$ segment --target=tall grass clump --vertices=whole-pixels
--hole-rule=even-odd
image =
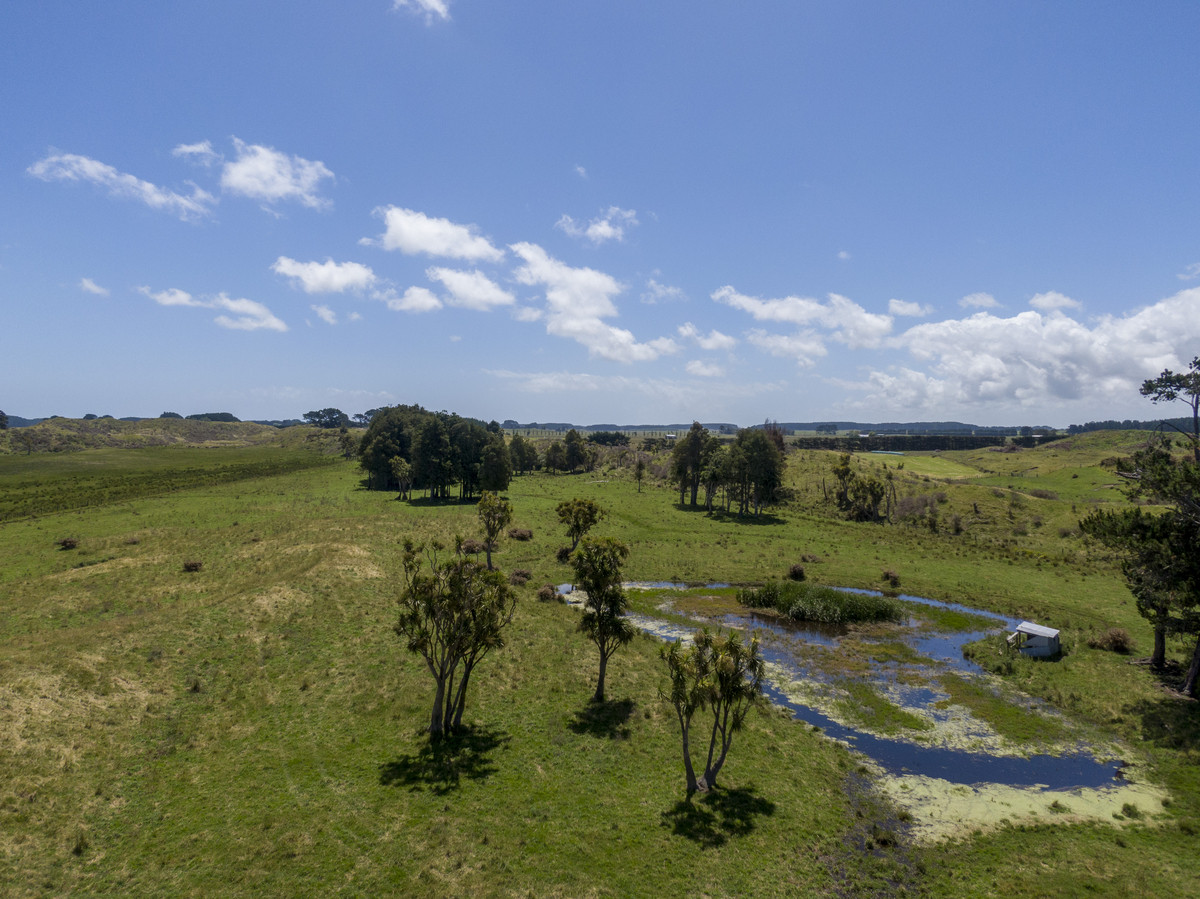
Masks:
[[[896,621],[901,619],[901,609],[898,603],[881,596],[841,591],[831,587],[796,581],[772,581],[758,588],[744,588],[738,591],[738,601],[745,606],[774,609],[794,620],[830,624],[844,624],[874,621]]]

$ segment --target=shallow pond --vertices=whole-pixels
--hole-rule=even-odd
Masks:
[[[638,627],[665,640],[686,639],[704,623],[758,632],[770,679],[765,692],[774,703],[789,709],[797,718],[864,754],[886,774],[899,777],[921,776],[959,785],[992,784],[1046,790],[1102,788],[1120,784],[1121,762],[1100,759],[1079,742],[1051,753],[1045,745],[1006,746],[993,732],[988,739],[963,740],[963,734],[989,734],[986,723],[975,721],[967,710],[952,705],[936,679],[946,672],[991,683],[989,676],[962,655],[962,646],[998,629],[1016,626],[1013,619],[964,606],[905,595],[898,598],[903,602],[960,612],[996,623],[990,629],[948,632],[910,625],[900,629],[899,638],[912,650],[913,662],[872,662],[864,680],[896,706],[919,715],[930,729],[907,736],[878,734],[856,726],[835,711],[839,703],[849,702],[844,695],[836,701],[838,676],[823,669],[822,660],[836,661],[839,642],[847,636],[847,628],[796,623],[774,615],[746,611],[691,617],[695,624],[643,614],[629,615]],[[1048,718],[1056,714],[1026,697],[1022,703]],[[680,584],[637,585],[630,589],[681,589]],[[965,748],[957,744],[983,741],[988,748]],[[663,606],[665,615],[671,609],[670,601]]]

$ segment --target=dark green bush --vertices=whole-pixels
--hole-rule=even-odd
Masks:
[[[745,588],[738,591],[738,601],[744,605],[759,608],[769,608],[781,612],[794,620],[830,624],[888,620],[895,621],[901,618],[900,606],[896,602],[881,596],[848,592],[807,582],[787,581],[772,581],[759,588]]]

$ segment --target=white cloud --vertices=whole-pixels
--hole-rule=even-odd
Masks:
[[[233,137],[236,159],[224,164],[221,177],[222,189],[231,193],[262,201],[268,205],[283,201],[294,200],[309,208],[320,209],[328,208],[332,203],[319,195],[321,181],[334,178],[333,173],[321,162],[288,155],[266,146],[250,144]]]
[[[435,311],[442,308],[443,304],[433,292],[426,288],[414,286],[408,288],[402,296],[397,295],[395,291],[391,289],[375,294],[375,298],[385,302],[388,308],[394,311],[409,312],[414,313]]]
[[[393,0],[393,10],[407,9],[424,17],[427,24],[431,24],[435,20],[450,21],[449,3],[444,0]]]
[[[312,305],[310,308],[320,319],[330,325],[337,325],[337,314],[327,305]]]
[[[686,322],[677,329],[678,333],[682,338],[692,340],[703,349],[711,351],[732,349],[737,343],[737,339],[731,336],[722,333],[714,329],[706,336],[702,335],[696,327],[690,322]]]
[[[514,273],[519,283],[544,287],[547,304],[547,333],[575,340],[588,348],[590,355],[621,362],[648,361],[679,350],[677,344],[669,338],[660,338],[644,343],[638,342],[631,332],[605,323],[602,319],[617,316],[617,308],[611,299],[622,291],[622,285],[609,275],[589,268],[572,268],[551,257],[539,246],[528,243],[517,243],[510,247],[525,263]]]
[[[515,300],[514,296],[501,288],[478,270],[468,272],[440,267],[432,267],[426,270],[427,277],[442,284],[450,294],[448,301],[449,305],[481,311],[486,311],[496,306],[511,305]]]
[[[363,317],[358,311],[353,311],[349,314],[348,319],[349,321],[354,322],[361,321]]]
[[[1181,280],[1191,280],[1200,277],[1200,262],[1187,265],[1182,273],[1180,273],[1176,276]]]
[[[794,358],[801,367],[812,367],[818,359],[827,355],[827,349],[819,336],[809,331],[802,331],[792,335],[783,335],[771,334],[761,329],[751,329],[746,336],[749,343],[766,351],[772,355],[789,358]]]
[[[554,226],[570,236],[585,239],[596,245],[612,240],[620,242],[624,239],[625,229],[638,225],[635,211],[622,209],[616,206],[610,206],[607,210],[585,224],[577,223],[571,216],[564,214]]]
[[[845,297],[831,293],[827,303],[808,298],[794,297],[764,300],[739,294],[730,286],[725,286],[712,293],[712,299],[749,313],[755,320],[781,322],[799,325],[818,325],[830,331],[830,336],[852,348],[875,348],[891,332],[893,321],[891,316],[867,312],[864,308]]]
[[[513,314],[513,318],[518,321],[528,323],[539,321],[543,319],[544,315],[542,311],[536,308],[527,306],[514,308]]]
[[[302,263],[281,255],[271,267],[273,271],[292,280],[293,286],[309,294],[322,293],[340,293],[349,290],[361,290],[372,286],[376,281],[376,276],[369,267],[355,262],[337,263],[328,258],[324,263],[312,262]]]
[[[206,304],[193,298],[191,294],[179,289],[173,288],[156,293],[146,286],[141,286],[139,291],[162,306],[205,306]]]
[[[159,304],[165,306],[193,307],[222,310],[233,315],[219,315],[213,320],[222,327],[237,330],[271,330],[282,332],[288,331],[287,324],[272,314],[264,304],[247,299],[232,299],[223,292],[212,298],[198,299],[185,291],[175,288],[154,292],[144,285],[139,291]]]
[[[193,184],[191,194],[187,196],[161,188],[151,183],[121,172],[109,165],[87,157],[73,154],[55,154],[38,161],[27,169],[27,173],[44,181],[78,181],[89,182],[105,189],[114,197],[139,201],[153,209],[170,213],[185,221],[201,219],[211,214],[211,209],[217,199]]]
[[[712,364],[697,360],[692,360],[686,364],[685,369],[688,374],[699,377],[721,377],[725,375],[725,370],[721,365]]]
[[[574,170],[579,177],[585,180],[588,178],[588,173],[585,167],[581,165],[575,165]]]
[[[959,301],[959,305],[964,308],[979,308],[983,309],[992,308],[997,308],[999,304],[992,295],[984,292],[976,292],[963,297]]]
[[[99,285],[90,278],[84,277],[79,284],[80,289],[86,292],[94,295],[106,297],[110,295],[110,290]]]
[[[1073,403],[1085,411],[1117,404],[1136,394],[1142,381],[1166,368],[1183,368],[1200,340],[1200,288],[1193,288],[1121,317],[1104,316],[1087,325],[1056,309],[1044,313],[1032,309],[1005,319],[983,311],[964,319],[919,324],[890,341],[892,346],[906,350],[927,370],[908,365],[893,371],[870,373],[865,382],[853,386],[863,393],[863,405],[929,411],[944,415],[951,410],[966,410],[984,403],[996,409],[1022,410],[1060,408]]]
[[[364,238],[359,243],[381,247],[386,250],[399,250],[408,255],[425,254],[475,261],[499,262],[503,257],[504,251],[495,247],[485,238],[478,236],[473,225],[461,225],[442,218],[431,218],[420,212],[395,206],[376,208],[375,214],[384,218],[386,231],[377,239]]]
[[[929,315],[933,310],[932,306],[910,301],[906,301],[893,298],[889,300],[889,314],[898,317],[923,317]]]
[[[1029,302],[1032,307],[1044,311],[1069,308],[1076,309],[1081,308],[1081,304],[1077,301],[1055,291],[1040,293],[1031,298]]]
[[[646,287],[641,296],[642,302],[650,304],[667,301],[687,300],[683,290],[674,286],[664,285],[652,278],[646,282]]]
[[[214,150],[210,141],[206,140],[193,144],[185,144],[177,145],[172,151],[173,156],[186,158],[205,166],[210,166],[221,158]]]
[[[219,315],[213,320],[219,325],[228,329],[249,331],[263,329],[284,332],[289,329],[284,322],[272,314],[264,304],[247,299],[232,299],[222,293],[210,302],[213,308],[222,309],[232,313],[234,317]]]
[[[842,261],[849,261],[852,257],[848,251],[843,250],[838,252],[837,258]]]

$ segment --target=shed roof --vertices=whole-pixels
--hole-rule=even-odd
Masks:
[[[1037,636],[1051,638],[1057,638],[1059,635],[1059,630],[1040,625],[1026,621],[1022,621],[1016,628],[1016,632],[1025,634],[1031,636]]]

